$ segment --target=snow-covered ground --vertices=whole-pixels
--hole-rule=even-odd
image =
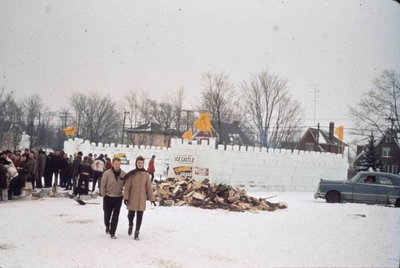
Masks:
[[[311,193],[249,193],[255,196],[265,197],[277,194],[271,201],[285,201],[289,204],[289,209],[272,212],[248,213],[239,213],[220,210],[206,210],[190,207],[149,207],[145,213],[139,242],[127,235],[128,224],[124,205],[121,211],[116,240],[110,239],[104,232],[101,197],[90,201],[100,203],[81,206],[71,199],[63,198],[46,198],[39,200],[18,200],[0,203],[0,267],[333,267],[399,267],[400,247],[400,209],[396,208],[361,204],[328,204],[321,200],[314,200]]]

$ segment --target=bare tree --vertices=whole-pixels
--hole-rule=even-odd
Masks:
[[[91,93],[85,94],[76,92],[71,95],[69,100],[76,113],[78,114],[80,128],[79,132],[81,137],[92,142],[115,142],[119,136],[119,132],[121,128],[120,116],[116,108],[116,104],[112,101],[110,96],[100,96],[96,93]]]
[[[291,141],[296,136],[297,128],[301,121],[302,110],[299,102],[292,99],[288,92],[287,85],[287,81],[265,71],[251,77],[250,82],[243,82],[241,86],[243,99],[246,101],[246,114],[250,123],[254,126],[261,147],[274,148],[281,146],[282,143]]]
[[[44,107],[43,102],[39,94],[34,94],[25,98],[22,103],[25,117],[25,121],[26,125],[27,133],[30,137],[30,148],[32,148],[38,145],[37,143],[38,143],[39,138],[37,134],[37,127],[35,127],[35,121],[37,121],[37,125],[40,125],[40,119],[41,115],[44,111]]]
[[[9,149],[13,148],[15,150],[21,138],[21,135],[25,127],[24,116],[22,105],[16,101],[14,95],[10,92],[6,93],[5,88],[0,89],[0,123],[6,124],[9,123],[10,127],[8,130],[9,139],[3,139],[8,134],[0,131],[0,147],[3,145]]]
[[[181,127],[183,119],[182,116],[183,107],[185,96],[185,92],[183,87],[181,87],[177,90],[176,90],[172,105],[174,110],[175,116],[174,124],[177,131],[181,131]]]
[[[129,123],[132,128],[137,127],[139,123],[142,116],[141,110],[140,107],[140,98],[139,98],[137,93],[136,92],[131,90],[125,97],[125,99],[127,103],[127,109],[126,109],[129,113],[127,117]]]
[[[217,121],[217,127],[216,131],[221,137],[221,122],[230,122],[238,119],[237,107],[235,107],[235,102],[236,96],[233,84],[229,81],[227,76],[222,73],[219,74],[207,73],[202,74],[203,86],[201,97],[201,110],[205,111],[210,113],[211,119]]]
[[[365,141],[372,132],[377,132],[383,135],[387,128],[392,128],[398,131],[400,130],[400,119],[399,115],[400,107],[400,73],[390,70],[385,70],[381,75],[373,81],[373,88],[365,94],[356,107],[350,109],[350,115],[355,123],[355,127],[351,134],[357,135],[359,137],[359,141],[363,140]]]

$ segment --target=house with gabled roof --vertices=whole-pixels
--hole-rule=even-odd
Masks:
[[[335,127],[332,121],[329,126],[329,132],[326,131],[319,128],[308,128],[298,143],[295,149],[300,150],[306,151],[327,152],[338,154],[342,154],[347,144],[341,141],[334,135]]]
[[[211,131],[196,131],[193,135],[193,140],[199,141],[203,140],[216,139],[218,144],[233,145],[250,146],[254,146],[254,144],[251,140],[238,124],[240,123],[236,121],[229,123],[221,122],[219,126],[217,121],[211,121]],[[218,132],[219,127],[220,128],[219,135]]]
[[[392,130],[389,127],[381,138],[377,140],[376,144],[376,151],[380,160],[383,164],[383,171],[395,174],[399,174],[400,156],[400,130]],[[357,155],[353,161],[352,166],[356,171],[361,165],[361,161],[365,159],[364,153],[365,154],[363,145],[357,147]]]

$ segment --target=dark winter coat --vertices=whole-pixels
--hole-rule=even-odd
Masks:
[[[72,165],[72,170],[73,178],[76,178],[79,174],[78,172],[79,166],[82,160],[80,156],[78,156],[74,158]]]
[[[37,171],[37,167],[36,160],[34,159],[28,159],[26,162],[24,169],[25,167],[26,169],[26,177],[27,181],[35,181],[36,179]]]
[[[3,164],[0,163],[0,190],[2,189],[6,189],[7,187],[7,174],[6,176],[7,171]]]
[[[72,162],[71,161],[67,161],[67,164],[64,170],[63,169],[63,174],[64,178],[68,179],[73,178]]]
[[[60,157],[62,156],[53,156],[52,161],[52,170],[53,172],[57,172],[57,171],[61,170],[62,164],[62,160],[64,160]]]
[[[60,162],[60,170],[63,172],[67,166],[68,164],[68,158],[62,158]]]
[[[40,176],[44,176],[43,175],[45,171],[46,163],[47,158],[46,160],[46,155],[43,151],[43,153],[39,153],[37,157],[37,165],[38,173]]]
[[[89,175],[87,176],[93,177],[93,171],[89,162],[87,161],[82,161],[79,166],[78,169],[78,174]]]
[[[44,173],[44,177],[47,178],[51,176],[52,172],[52,163],[53,157],[49,155],[49,156],[46,157]]]

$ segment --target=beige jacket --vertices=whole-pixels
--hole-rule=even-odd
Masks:
[[[128,200],[128,204],[127,206],[128,210],[133,211],[145,211],[146,207],[146,203],[147,195],[149,196],[150,201],[155,201],[152,185],[150,178],[149,173],[145,171],[138,171],[134,173],[130,171],[126,176],[125,181],[124,200]]]
[[[112,168],[103,173],[101,180],[101,186],[100,193],[103,198],[106,195],[112,197],[118,197],[123,196],[124,179],[126,174],[122,171],[121,172],[120,177],[117,182]]]

